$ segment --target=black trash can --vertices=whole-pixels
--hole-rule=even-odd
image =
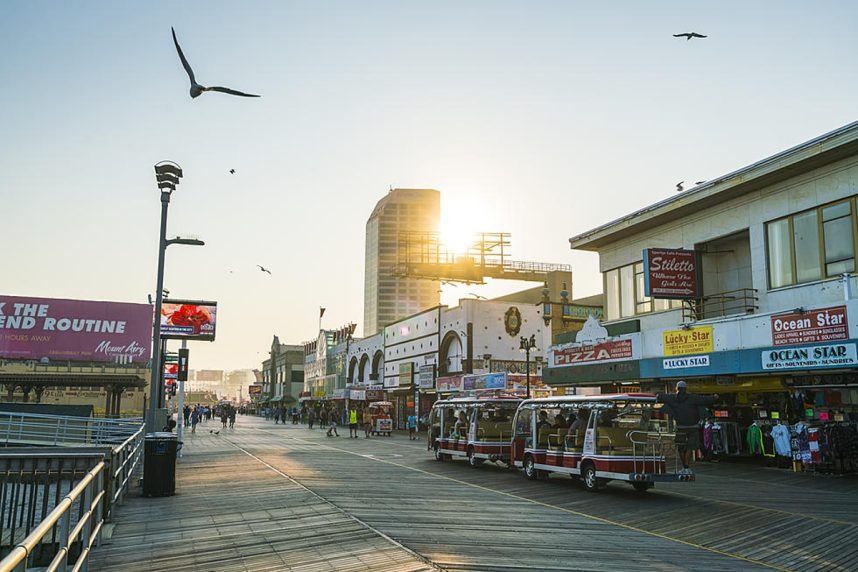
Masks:
[[[143,492],[144,496],[170,496],[175,494],[175,486],[176,460],[179,443],[176,434],[165,432],[145,434],[144,449],[144,463]]]

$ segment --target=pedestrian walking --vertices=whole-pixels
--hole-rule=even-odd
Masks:
[[[228,410],[229,426],[230,429],[234,429],[236,418],[236,409],[232,406],[230,406]]]
[[[316,414],[315,409],[311,408],[308,414],[308,427],[312,430],[315,422],[316,416]]]
[[[222,428],[226,429],[228,420],[228,415],[225,409],[222,406],[221,411],[220,417],[222,424]]]
[[[280,418],[280,411],[279,409],[275,409],[274,416],[275,424],[279,424]]]
[[[333,436],[340,437],[337,429],[338,422],[336,416],[336,415],[331,414],[328,429],[326,435],[329,437]]]
[[[196,426],[199,422],[200,418],[200,412],[198,408],[194,408],[190,415],[191,423],[191,433],[195,433]]]
[[[358,412],[353,406],[349,411],[349,427],[350,431],[349,438],[358,438],[357,432],[358,430]]]
[[[407,418],[406,422],[409,434],[409,440],[416,440],[417,438],[416,431],[417,433],[417,417],[415,413],[411,413]]]
[[[188,427],[190,424],[190,416],[191,410],[190,406],[186,404],[183,409],[183,417],[184,427]]]
[[[328,408],[323,408],[320,412],[320,428],[326,428],[328,420],[329,413],[327,409]]]
[[[362,421],[363,427],[365,434],[365,438],[370,438],[372,431],[372,427],[373,423],[372,414],[368,407],[364,407],[362,414]]]
[[[719,398],[717,394],[710,396],[696,395],[687,393],[687,383],[681,379],[676,385],[676,394],[658,393],[656,397],[656,401],[664,404],[663,410],[667,413],[676,424],[676,445],[683,467],[679,474],[694,474],[690,467],[693,462],[696,452],[700,447],[700,441],[699,436],[700,408],[714,403]]]

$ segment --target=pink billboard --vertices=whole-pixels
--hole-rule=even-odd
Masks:
[[[140,304],[9,296],[0,294],[0,357],[11,359],[41,359],[125,363],[144,363],[150,360],[153,311],[149,304]]]

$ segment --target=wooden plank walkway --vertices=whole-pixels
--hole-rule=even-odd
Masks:
[[[588,493],[571,479],[554,476],[549,481],[529,482],[518,472],[487,465],[474,470],[462,462],[437,463],[426,453],[424,441],[410,442],[401,436],[370,439],[325,438],[323,431],[273,424],[257,418],[239,417],[237,429],[214,436],[204,429],[188,439],[179,474],[179,496],[165,499],[134,499],[120,510],[112,544],[96,551],[94,570],[420,570],[424,569],[517,571],[524,570],[856,570],[858,565],[858,484],[855,480],[813,478],[784,471],[728,464],[700,467],[698,483],[661,486],[641,496],[625,484],[610,485],[601,495]]]
[[[217,439],[206,432],[189,438],[178,474],[178,493],[175,497],[155,498],[132,497],[118,510],[116,528],[111,539],[93,553],[92,570],[139,571],[311,571],[322,570],[407,572],[433,569],[408,552],[295,483],[281,476],[261,463],[252,460],[224,440]]]

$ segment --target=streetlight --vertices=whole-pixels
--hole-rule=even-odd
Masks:
[[[529,399],[531,397],[530,366],[530,351],[536,347],[536,343],[535,334],[532,334],[529,339],[525,336],[520,336],[520,349],[526,353],[526,373],[527,393],[526,397]]]
[[[157,185],[161,193],[161,214],[158,253],[158,261],[157,280],[154,316],[149,401],[149,410],[146,420],[146,432],[153,432],[157,430],[155,423],[156,412],[160,405],[159,392],[159,386],[162,376],[160,356],[161,352],[160,325],[161,311],[164,294],[164,268],[166,249],[170,244],[178,244],[202,246],[203,242],[197,239],[185,239],[178,237],[168,240],[166,234],[168,208],[172,192],[175,191],[183,175],[181,167],[176,163],[169,161],[162,161],[154,166],[156,177]]]

